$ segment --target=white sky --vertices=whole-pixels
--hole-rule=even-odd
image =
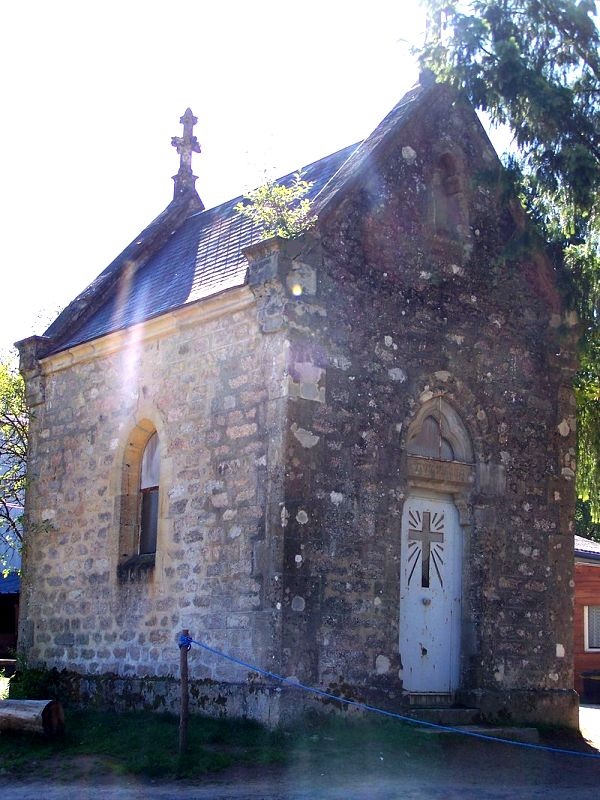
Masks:
[[[0,4],[0,72],[2,80],[0,139],[0,192],[2,300],[0,318],[0,355],[16,340],[44,330],[56,313],[82,290],[170,201],[179,160],[170,137],[181,134],[180,117],[188,105],[199,119],[196,131],[203,153],[193,156],[197,187],[207,208],[261,184],[265,177],[285,174],[366,136],[416,80],[417,72],[405,40],[415,41],[422,27],[422,11],[413,0],[371,0],[367,3],[335,0],[272,1],[154,0],[17,0]]]

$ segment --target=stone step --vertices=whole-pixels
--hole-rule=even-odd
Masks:
[[[405,716],[441,725],[454,726],[462,726],[473,725],[480,720],[480,710],[475,708],[451,707],[412,707],[403,712]]]
[[[457,733],[464,732],[476,733],[500,739],[535,744],[540,742],[539,732],[536,728],[528,727],[497,726],[491,725],[456,725]]]
[[[411,707],[428,707],[438,708],[447,707],[453,707],[455,704],[455,698],[453,694],[444,693],[436,694],[429,693],[419,694],[413,693],[406,696],[407,701]]]

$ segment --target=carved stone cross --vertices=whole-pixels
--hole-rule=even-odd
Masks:
[[[423,588],[428,588],[430,584],[430,569],[431,543],[443,543],[444,539],[444,534],[442,530],[436,532],[431,529],[430,512],[424,511],[422,517],[422,526],[420,530],[409,528],[409,539],[413,541],[419,541],[422,545],[422,579],[421,584]]]
[[[183,126],[183,136],[179,137],[172,137],[171,144],[176,148],[177,152],[180,156],[180,163],[179,172],[173,178],[175,185],[174,197],[176,197],[189,189],[194,189],[196,178],[192,172],[192,152],[200,153],[201,149],[196,137],[193,133],[193,127],[198,121],[189,107],[179,121]]]

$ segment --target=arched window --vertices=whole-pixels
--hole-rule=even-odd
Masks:
[[[159,439],[155,432],[147,442],[142,459],[140,489],[140,516],[139,555],[146,555],[156,552],[158,517],[159,483],[160,462],[159,449]]]
[[[152,570],[154,566],[157,546],[159,523],[159,492],[161,457],[161,444],[155,427],[150,420],[145,419],[139,422],[129,435],[123,458],[121,478],[119,541],[119,565],[118,572],[121,578],[126,580],[135,579]]]
[[[473,452],[470,437],[460,417],[453,407],[439,396],[431,400],[423,405],[410,425],[406,445],[407,452],[411,455],[443,461],[452,461],[472,464],[473,460]]]

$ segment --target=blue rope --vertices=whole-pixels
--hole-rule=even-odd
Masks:
[[[189,648],[193,644],[217,656],[265,677],[346,705],[396,719],[401,721],[434,729],[488,741],[541,751],[566,755],[600,759],[600,753],[588,753],[543,745],[498,738],[488,735],[431,722],[416,719],[361,702],[344,698],[334,694],[302,683],[261,668],[238,659],[206,644],[195,640],[188,636],[179,635],[178,646]]]

